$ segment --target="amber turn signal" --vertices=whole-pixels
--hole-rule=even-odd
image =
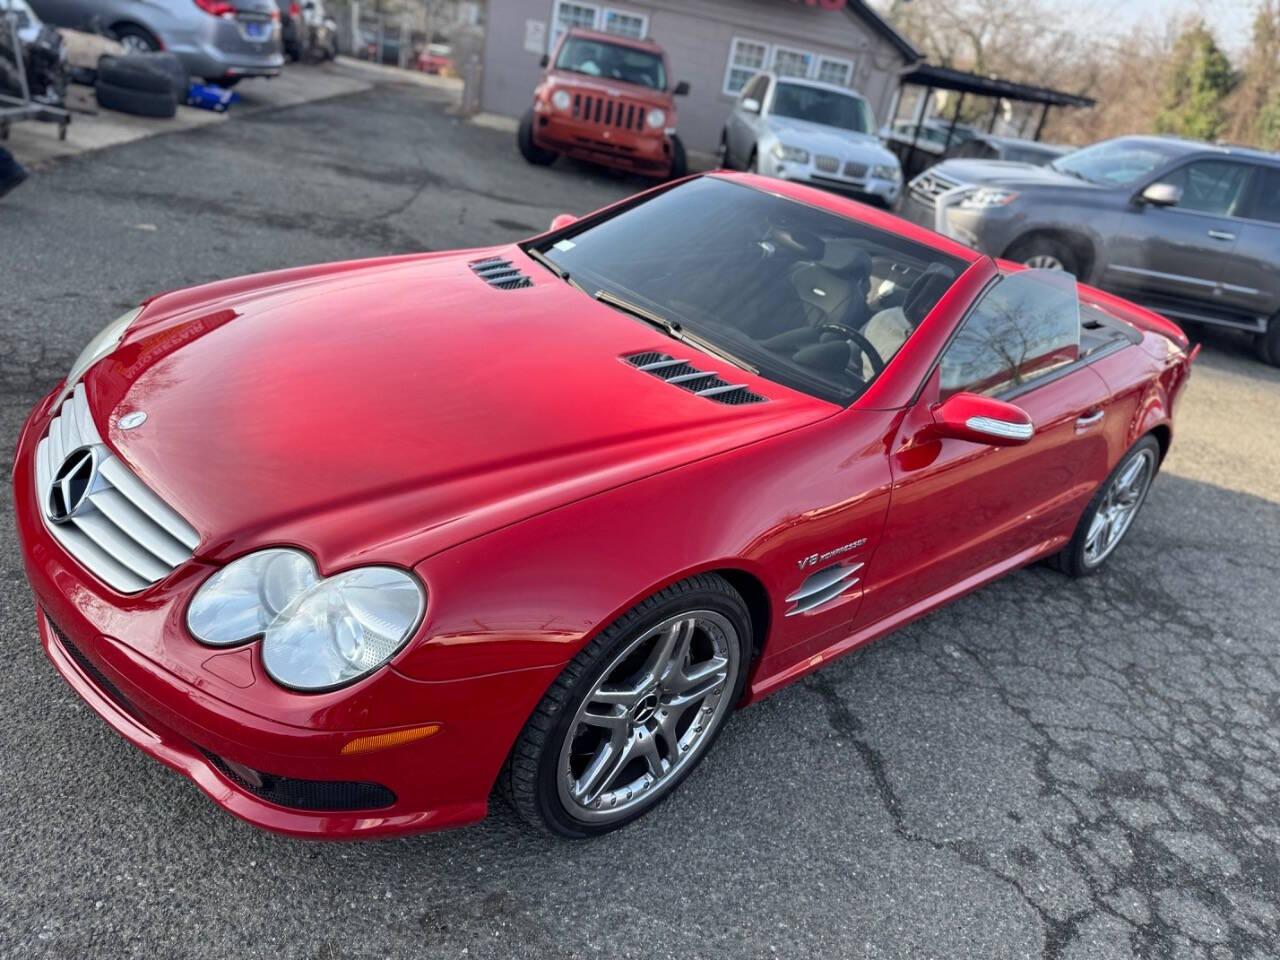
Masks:
[[[350,741],[341,748],[340,753],[344,755],[372,752],[433,736],[441,730],[442,724],[434,723],[421,726],[380,734],[358,737]]]

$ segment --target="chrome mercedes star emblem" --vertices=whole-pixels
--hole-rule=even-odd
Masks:
[[[71,519],[84,504],[93,487],[97,469],[97,456],[93,447],[80,447],[70,453],[64,460],[53,478],[48,497],[48,513],[51,520],[61,523]]]
[[[147,414],[143,411],[138,410],[127,413],[121,416],[117,422],[117,426],[123,430],[127,430],[135,428],[143,424],[147,418]]]

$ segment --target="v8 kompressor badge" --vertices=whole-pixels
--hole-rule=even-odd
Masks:
[[[864,545],[868,541],[865,537],[822,553],[816,553],[805,557],[798,561],[798,567],[802,570],[816,566],[820,563],[834,558]]]

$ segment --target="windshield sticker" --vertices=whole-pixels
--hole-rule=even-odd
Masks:
[[[576,245],[572,240],[566,239],[562,239],[553,245],[554,249],[566,252],[573,249]]]

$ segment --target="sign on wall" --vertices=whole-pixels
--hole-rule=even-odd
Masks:
[[[524,49],[529,52],[539,54],[543,53],[546,47],[546,41],[547,25],[545,21],[530,19],[526,19],[525,29]]]

